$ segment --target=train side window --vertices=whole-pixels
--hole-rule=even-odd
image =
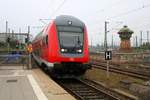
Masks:
[[[46,37],[46,45],[48,45],[48,34]]]

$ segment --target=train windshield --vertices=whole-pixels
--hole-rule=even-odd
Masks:
[[[59,40],[60,48],[61,53],[72,53],[74,54],[78,53],[82,53],[83,49],[83,45],[84,35],[83,28],[79,27],[69,26],[57,26]]]
[[[59,32],[60,46],[61,48],[65,47],[63,48],[67,47],[68,49],[68,47],[73,48],[71,47],[77,48],[81,48],[83,45],[83,33],[68,32],[67,32]]]

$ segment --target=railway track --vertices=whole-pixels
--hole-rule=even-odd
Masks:
[[[99,84],[91,80],[86,79],[72,78],[63,78],[57,79],[53,78],[54,81],[56,82],[71,94],[76,98],[78,99],[76,100],[137,100],[137,98],[124,94],[121,93],[112,89],[110,89],[110,88]]]
[[[84,83],[85,82],[101,90],[102,91],[103,91],[109,94],[114,96],[120,100],[137,100],[137,97],[126,94],[123,94],[108,87],[100,84],[94,81],[86,79],[84,79]]]
[[[121,74],[133,77],[139,78],[145,80],[149,80],[150,78],[150,74],[146,73],[142,73],[135,70],[122,68],[118,67],[116,67],[113,65],[109,65],[109,71]],[[99,63],[94,63],[96,62],[92,63],[92,66],[99,69],[107,70],[106,65],[107,64]]]
[[[115,97],[112,95],[99,89],[93,85],[92,84],[88,84],[88,82],[85,82],[78,79],[60,79],[55,81],[59,84],[65,89],[79,100],[120,100],[119,98]]]

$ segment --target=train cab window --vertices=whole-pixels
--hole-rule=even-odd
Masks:
[[[58,31],[63,32],[77,32],[82,33],[83,31],[84,30],[80,27],[74,27],[62,26],[57,26]]]
[[[44,46],[48,46],[48,36],[45,36],[42,41],[42,42]]]
[[[62,48],[62,46],[67,47],[82,47],[83,45],[83,34],[81,33],[67,32],[60,32],[59,36],[60,38],[60,44]]]
[[[82,53],[83,49],[84,39],[84,29],[82,27],[72,26],[57,26],[59,41],[60,49],[61,53],[74,53],[74,54],[78,53]]]

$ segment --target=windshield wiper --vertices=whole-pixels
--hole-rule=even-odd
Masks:
[[[81,42],[79,36],[78,37],[77,43],[76,41],[75,44],[72,49],[73,51],[75,48],[79,48],[81,46]]]
[[[81,43],[79,36],[78,37],[78,41],[77,42],[79,46]]]

